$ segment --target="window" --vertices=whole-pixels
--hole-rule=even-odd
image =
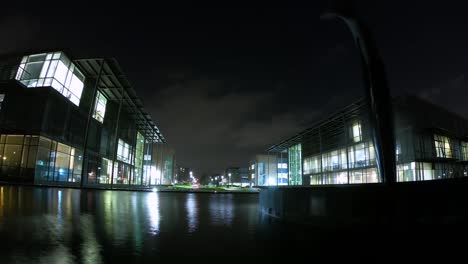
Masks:
[[[325,171],[329,171],[345,169],[347,168],[347,166],[346,149],[341,149],[333,151],[326,153],[324,153],[322,157],[323,170]]]
[[[468,142],[463,142],[462,140],[461,145],[461,159],[465,161],[468,161]]]
[[[3,100],[4,102],[5,95],[6,94],[0,94],[0,109],[1,111]]]
[[[61,52],[55,52],[53,53],[46,53],[24,56],[18,69],[15,79],[18,80],[29,88],[50,86],[56,90],[78,107],[79,104],[84,84],[85,77],[65,55]]]
[[[365,183],[375,183],[379,182],[377,170],[376,168],[369,168],[367,169],[362,169],[354,170],[350,171],[350,175],[349,177],[350,183],[354,184]]]
[[[401,182],[414,181],[431,180],[435,179],[434,175],[434,171],[431,163],[423,162],[410,162],[412,163],[397,164],[397,181]]]
[[[441,158],[452,158],[452,152],[450,143],[450,139],[448,137],[439,135],[434,135],[434,140],[436,153],[436,157]]]
[[[132,160],[132,147],[121,139],[119,139],[118,143],[117,158],[118,160],[131,164]]]
[[[304,168],[303,170],[304,174],[318,173],[321,172],[321,159],[319,154],[318,156],[316,156],[308,157],[304,158]]]
[[[360,122],[354,122],[352,126],[352,138],[354,142],[360,142],[362,139],[362,133],[361,126]]]
[[[141,133],[137,132],[137,137],[135,155],[135,173],[133,179],[132,184],[140,184],[143,165],[143,158],[144,152],[143,154],[144,148],[144,137]]]
[[[105,114],[106,108],[107,99],[105,97],[101,92],[97,91],[96,100],[93,113],[93,118],[102,123],[103,123]]]
[[[375,150],[372,142],[364,142],[366,143],[362,143],[349,147],[348,149],[349,167],[351,168],[355,168],[375,165]]]
[[[348,183],[348,179],[347,172],[336,172],[334,173],[330,173],[324,174],[324,178],[325,184],[346,184]]]

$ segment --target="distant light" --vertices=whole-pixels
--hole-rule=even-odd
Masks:
[[[158,189],[157,188],[153,188],[152,191],[153,192],[158,192]]]

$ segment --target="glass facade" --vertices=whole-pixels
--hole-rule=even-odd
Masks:
[[[14,70],[9,63],[7,80],[14,78],[16,81],[0,83],[0,127],[12,134],[24,135],[2,135],[0,142],[0,180],[61,185],[79,185],[88,186],[121,184],[134,185],[143,185],[143,168],[156,160],[150,152],[145,153],[147,146],[165,141],[158,128],[153,124],[150,116],[144,111],[138,98],[122,72],[113,59],[91,58],[71,61],[63,52],[48,52],[20,57]],[[152,179],[159,178],[156,182],[160,183],[163,172],[171,180],[175,156],[173,152],[171,157],[157,160],[165,164],[155,169],[147,169],[146,184]],[[106,91],[110,86],[109,81],[118,93]],[[98,74],[101,69],[106,73],[102,75]],[[144,153],[147,157],[148,162],[144,162]]]
[[[302,183],[302,156],[301,152],[302,152],[301,144],[298,144],[293,146],[288,149],[289,173],[289,185],[301,185]]]
[[[304,158],[303,164],[304,168],[304,175],[310,175],[310,185],[329,184],[365,183],[374,183],[379,181],[378,174],[376,170],[375,151],[372,142],[363,142],[331,151],[326,152],[321,155],[316,155]]]
[[[269,148],[268,152],[282,153],[288,150],[289,185],[301,184],[299,180],[302,176],[302,185],[345,184],[378,183],[382,180],[377,168],[376,155],[371,129],[372,125],[368,118],[369,107],[365,99],[348,106],[335,114],[284,141]],[[402,182],[468,177],[468,121],[462,117],[445,111],[424,100],[412,96],[393,99],[394,108],[395,154],[396,160],[395,169],[395,181]],[[302,154],[302,175],[299,163]],[[427,119],[427,115],[435,117]]]
[[[172,181],[173,161],[173,156],[171,155],[166,155],[165,158],[164,162],[163,177],[163,184],[170,184]]]
[[[106,98],[101,92],[97,91],[96,99],[95,100],[95,104],[93,112],[93,118],[102,123],[103,123],[106,109],[107,100]]]
[[[15,78],[28,87],[43,87],[50,86],[59,92],[74,104],[78,106],[80,102],[81,95],[83,90],[85,77],[65,55],[63,52],[53,52],[25,56],[23,57]]]
[[[35,179],[36,182],[79,182],[81,179],[83,156],[82,150],[54,141],[42,136],[30,135],[1,135],[0,144],[0,154],[1,158],[0,162],[2,169],[2,174],[9,174],[15,177],[23,176],[28,174]],[[31,174],[34,170],[34,175]]]
[[[37,183],[69,183],[78,185],[81,180],[84,166],[83,161],[83,150],[48,138],[43,136],[31,135],[0,135],[0,168],[3,175],[10,175],[7,177],[24,178],[29,177],[29,181]],[[114,162],[110,159],[93,154],[89,154],[87,165],[87,170],[85,174],[85,184],[117,184],[138,185],[142,185],[142,175],[144,168],[148,170],[148,177],[151,177],[152,181],[147,180],[147,184],[162,184],[162,175],[160,170],[156,170],[155,166],[143,166],[143,160],[144,138],[142,134],[138,133],[137,138],[135,158],[135,166],[118,160]],[[172,179],[173,165],[174,161],[173,156],[169,155],[164,159],[164,175],[170,183]],[[121,156],[123,161],[135,155],[131,153],[132,147],[122,141]],[[126,154],[127,149],[130,154]]]

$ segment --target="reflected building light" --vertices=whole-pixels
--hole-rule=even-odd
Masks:
[[[96,236],[94,223],[92,218],[94,217],[88,214],[84,214],[80,216],[80,229],[83,240],[81,251],[83,258],[83,263],[104,263],[100,254],[101,250],[101,246],[98,241]]]
[[[147,194],[146,199],[147,213],[148,211],[148,218],[151,232],[156,235],[159,234],[160,230],[160,225],[159,202],[159,198],[158,193],[151,192]]]
[[[198,224],[198,214],[197,210],[198,210],[197,206],[197,202],[194,194],[192,193],[187,196],[186,205],[185,205],[187,212],[188,228],[188,232],[191,233],[195,232],[197,228]]]
[[[61,217],[62,215],[62,207],[61,209],[62,203],[62,192],[60,189],[58,192],[58,198],[57,211],[57,215]]]
[[[4,207],[4,188],[2,185],[0,188],[0,208],[3,209]],[[1,212],[0,216],[3,216],[3,210],[2,213]]]
[[[233,202],[232,197],[214,195],[210,197],[209,204],[210,220],[214,225],[223,226],[231,226],[234,215],[234,206]]]

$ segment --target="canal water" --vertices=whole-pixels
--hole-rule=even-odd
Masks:
[[[318,257],[363,257],[384,256],[389,257],[411,253],[416,256],[425,252],[441,252],[440,248],[457,250],[457,247],[440,247],[448,244],[457,245],[457,237],[451,238],[451,233],[440,240],[428,232],[386,232],[368,229],[346,230],[328,230],[293,224],[280,223],[259,212],[258,194],[223,194],[119,191],[7,186],[0,186],[0,263],[155,263],[159,260],[175,262],[197,260],[212,262],[254,260],[271,261],[295,258],[311,259]],[[466,236],[459,236],[463,239],[460,245],[466,244]],[[451,256],[453,252],[443,251]]]

